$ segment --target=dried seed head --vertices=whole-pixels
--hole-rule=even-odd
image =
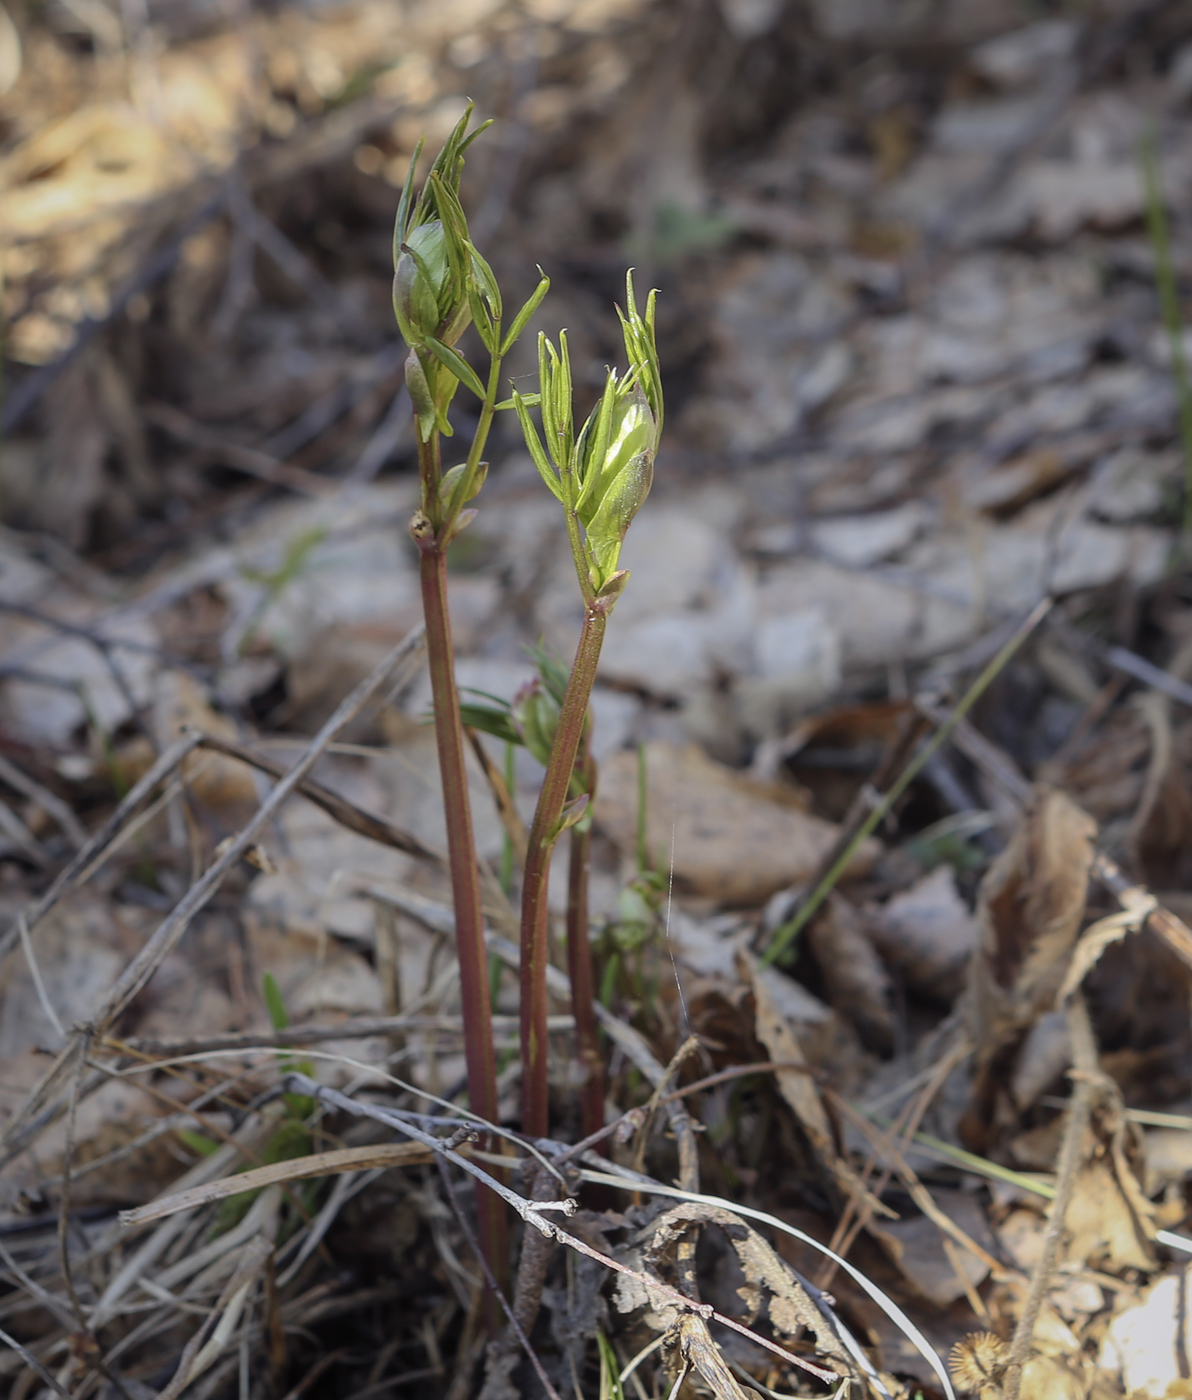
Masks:
[[[970,1391],[981,1391],[999,1386],[1009,1359],[1008,1348],[1001,1338],[991,1332],[971,1333],[954,1346],[950,1360],[950,1369],[957,1386]]]

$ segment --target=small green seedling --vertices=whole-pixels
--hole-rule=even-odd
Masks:
[[[607,620],[629,575],[617,566],[624,535],[650,488],[664,410],[654,331],[654,293],[640,313],[628,277],[626,309],[619,313],[627,363],[624,372],[609,371],[601,401],[577,434],[574,428],[571,374],[565,334],[555,344],[539,336],[539,392],[498,400],[503,360],[540,307],[550,285],[546,276],[510,321],[494,273],[471,239],[459,192],[465,154],[486,123],[471,131],[470,104],[415,191],[422,146],[417,147],[399,202],[394,233],[393,313],[409,350],[405,370],[417,440],[420,503],[408,526],[418,555],[460,969],[470,1107],[491,1121],[498,1113],[487,956],[465,755],[464,718],[455,681],[447,586],[447,549],[475,516],[474,501],[486,478],[485,446],[497,411],[513,408],[542,477],[562,506],[586,616],[578,650],[561,692],[547,752],[547,688],[524,709],[521,731],[502,735],[507,743],[543,739],[546,770],[530,835],[522,886],[521,971],[522,1131],[540,1137],[548,1131],[546,1015],[547,885],[551,853],[562,832],[572,830],[573,878],[569,890],[569,953],[586,948],[587,812],[596,779],[586,744],[588,705]],[[481,1191],[477,1199],[482,1248],[499,1282],[506,1276],[505,1218],[491,1192]],[[454,440],[451,408],[461,386],[480,406],[468,453],[445,466],[442,442]],[[590,959],[571,969],[576,1005],[592,1002]],[[458,348],[467,326],[474,326],[488,364],[478,370]],[[597,1082],[598,1041],[584,1054],[593,1056],[589,1086]],[[529,414],[541,410],[545,444]],[[590,1112],[602,1116],[604,1106],[592,1097]]]

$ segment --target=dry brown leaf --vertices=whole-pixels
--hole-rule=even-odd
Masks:
[[[879,1202],[864,1186],[853,1170],[837,1151],[831,1123],[812,1074],[790,1069],[779,1069],[774,1072],[780,1092],[805,1133],[826,1176],[834,1182],[844,1198],[854,1200],[858,1209],[865,1207],[880,1216],[891,1218],[895,1213]],[[756,1034],[775,1062],[809,1064],[793,1028],[779,1012],[767,985],[767,974],[749,954],[742,952],[740,956],[744,976],[749,978],[754,993]]]
[[[981,882],[977,911],[981,942],[971,964],[968,1009],[970,1035],[978,1051],[972,1101],[960,1127],[968,1146],[983,1152],[1001,1129],[1015,1125],[1018,1111],[1007,1090],[1021,1040],[1037,1019],[1052,1007],[1065,975],[1084,913],[1097,828],[1092,818],[1061,792],[1041,786],[1033,790],[1012,840]]]
[[[922,1214],[872,1227],[871,1231],[914,1287],[939,1307],[946,1308],[981,1284],[990,1273],[989,1266],[967,1249],[942,1247],[941,1229],[938,1223]],[[933,1194],[934,1205],[982,1249],[994,1251],[996,1243],[978,1203],[965,1192],[936,1190]]]
[[[980,936],[976,921],[957,889],[955,871],[944,863],[870,913],[867,924],[874,943],[885,959],[898,969],[908,986],[936,999],[949,1002],[961,988],[965,968]]]
[[[1083,1160],[1065,1222],[1069,1235],[1068,1260],[1112,1271],[1128,1268],[1150,1271],[1156,1264],[1152,1242],[1155,1230],[1154,1208],[1139,1183],[1145,1176],[1145,1151],[1140,1130],[1126,1121],[1118,1103],[1111,1099],[1093,1118]]]
[[[865,1048],[887,1055],[893,1051],[894,1031],[889,973],[869,938],[861,918],[850,903],[834,894],[807,930],[807,940],[824,980],[828,1001],[835,1009],[853,1022]]]
[[[163,748],[178,738],[184,727],[191,726],[234,741],[238,737],[236,726],[227,718],[214,710],[197,681],[185,672],[173,670],[161,674],[154,717],[158,740]],[[238,825],[237,817],[242,812],[252,812],[259,802],[252,772],[244,763],[218,755],[195,753],[185,760],[182,771],[194,796],[225,819]]]
[[[1101,1371],[1119,1379],[1127,1395],[1163,1396],[1187,1394],[1186,1359],[1192,1349],[1192,1315],[1187,1306],[1190,1270],[1183,1269],[1161,1278],[1144,1293],[1140,1302],[1121,1311],[1110,1323],[1102,1344],[1098,1360]]]
[[[680,1314],[667,1340],[669,1352],[678,1353],[668,1358],[672,1372],[677,1376],[680,1371],[695,1370],[717,1400],[750,1400],[750,1393],[744,1392],[733,1376],[712,1338],[705,1321],[698,1314]]]
[[[978,908],[982,936],[981,959],[999,987],[1012,994],[1011,1011],[1019,1022],[1029,1022],[1044,1006],[1050,1006],[1062,975],[1063,963],[1072,946],[1084,911],[1096,823],[1065,795],[1052,789],[1037,789],[1024,810],[1020,825],[1004,855],[998,859],[982,884]]]
[[[836,838],[838,829],[832,824],[776,801],[766,789],[707,757],[700,749],[655,742],[646,747],[648,799],[647,837],[653,861],[665,867],[673,851],[676,886],[730,905],[758,905],[779,889],[808,880]],[[603,764],[596,804],[596,820],[623,851],[633,851],[637,840],[638,764],[634,751],[620,751]],[[863,847],[850,870],[862,874],[875,861],[879,848],[872,840]]]
[[[754,1317],[760,1309],[763,1287],[770,1295],[768,1310],[775,1328],[793,1338],[804,1327],[813,1333],[817,1349],[848,1374],[855,1374],[854,1364],[832,1324],[788,1266],[758,1232],[732,1212],[719,1206],[687,1202],[669,1209],[650,1224],[644,1233],[650,1238],[647,1259],[655,1259],[670,1249],[692,1224],[714,1223],[724,1232],[736,1252],[746,1283],[738,1291]]]
[[[1019,1394],[1022,1400],[1085,1400],[1087,1388],[1083,1369],[1078,1359],[1071,1359],[1047,1356],[1034,1356],[1024,1364]]]

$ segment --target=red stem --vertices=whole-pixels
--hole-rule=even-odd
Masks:
[[[446,555],[432,535],[428,519],[419,512],[411,528],[420,551],[420,573],[437,743],[442,785],[459,962],[469,1099],[472,1110],[490,1121],[497,1122],[498,1102],[488,983],[488,965],[458,693],[455,685],[450,621],[448,612]],[[507,1224],[504,1206],[492,1192],[482,1187],[476,1192],[480,1241],[494,1275],[502,1285],[508,1280]]]
[[[591,836],[590,823],[572,829],[570,837],[567,925],[567,955],[578,1051],[584,1075],[580,1096],[581,1120],[581,1137],[586,1138],[595,1134],[604,1126],[604,1072],[599,1033],[594,1007],[595,990],[589,933],[589,907],[588,888]],[[596,766],[586,750],[579,760],[578,771],[590,802],[595,802]],[[607,1153],[607,1141],[601,1141],[596,1150]]]
[[[586,606],[583,628],[560,713],[557,731],[530,831],[523,883],[520,974],[520,1019],[523,1086],[523,1132],[533,1137],[546,1137],[549,1127],[546,969],[548,960],[548,891],[550,860],[558,834],[558,824],[567,798],[597,668],[611,601],[596,600]]]

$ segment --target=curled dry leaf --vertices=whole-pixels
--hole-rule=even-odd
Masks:
[[[669,1369],[674,1376],[685,1375],[691,1370],[695,1371],[718,1400],[750,1400],[750,1395],[742,1389],[732,1374],[712,1338],[705,1320],[697,1314],[679,1314],[664,1344]]]
[[[672,857],[676,886],[729,905],[758,905],[779,889],[809,880],[838,835],[837,826],[776,800],[771,790],[710,759],[694,746],[681,748],[658,742],[647,745],[647,839],[652,861],[664,867]],[[602,764],[595,819],[624,852],[635,850],[638,816],[638,761],[635,753],[626,749]],[[871,840],[860,850],[849,873],[861,874],[872,865],[880,847]]]
[[[809,1141],[826,1179],[832,1182],[842,1197],[854,1201],[858,1209],[865,1205],[880,1216],[891,1217],[893,1213],[868,1192],[856,1174],[837,1150],[831,1123],[798,1037],[778,1008],[768,985],[771,974],[744,950],[739,956],[742,973],[751,982],[755,1004],[755,1027],[758,1038],[775,1062],[808,1064],[808,1072],[792,1069],[777,1069],[775,1075],[779,1090]]]
[[[980,943],[971,965],[968,1004],[969,1030],[976,1049],[976,1071],[972,1100],[960,1128],[968,1146],[981,1153],[1000,1127],[1011,1127],[1018,1113],[1006,1090],[1023,1037],[1039,1016],[1051,1009],[1064,978],[1085,908],[1097,823],[1061,792],[1039,786],[1029,798],[1014,836],[982,881],[977,908]]]
[[[978,924],[957,889],[955,870],[944,863],[898,893],[869,915],[868,928],[878,950],[901,974],[908,986],[934,999],[950,1002],[962,985],[965,968],[979,940]]]
[[[1070,1261],[1086,1263],[1111,1272],[1129,1268],[1147,1271],[1155,1268],[1154,1242],[1155,1212],[1139,1181],[1145,1180],[1145,1152],[1141,1131],[1125,1119],[1118,1095],[1114,1091],[1094,1116],[1085,1146],[1084,1163],[1079,1172],[1065,1222],[1069,1233],[1068,1254]]]
[[[643,1231],[649,1240],[646,1255],[647,1263],[661,1258],[693,1224],[715,1224],[722,1229],[736,1252],[746,1283],[738,1291],[753,1317],[761,1309],[763,1288],[770,1294],[768,1308],[771,1322],[781,1332],[793,1338],[804,1327],[814,1335],[817,1350],[850,1376],[858,1373],[841,1337],[838,1322],[828,1309],[826,1295],[819,1294],[820,1303],[757,1231],[729,1210],[707,1204],[683,1203],[664,1212]]]
[[[808,942],[823,977],[829,1003],[853,1023],[866,1049],[883,1054],[892,1053],[894,1045],[894,1024],[891,1006],[891,986],[889,974],[868,935],[861,917],[849,902],[834,894],[807,930]]]

